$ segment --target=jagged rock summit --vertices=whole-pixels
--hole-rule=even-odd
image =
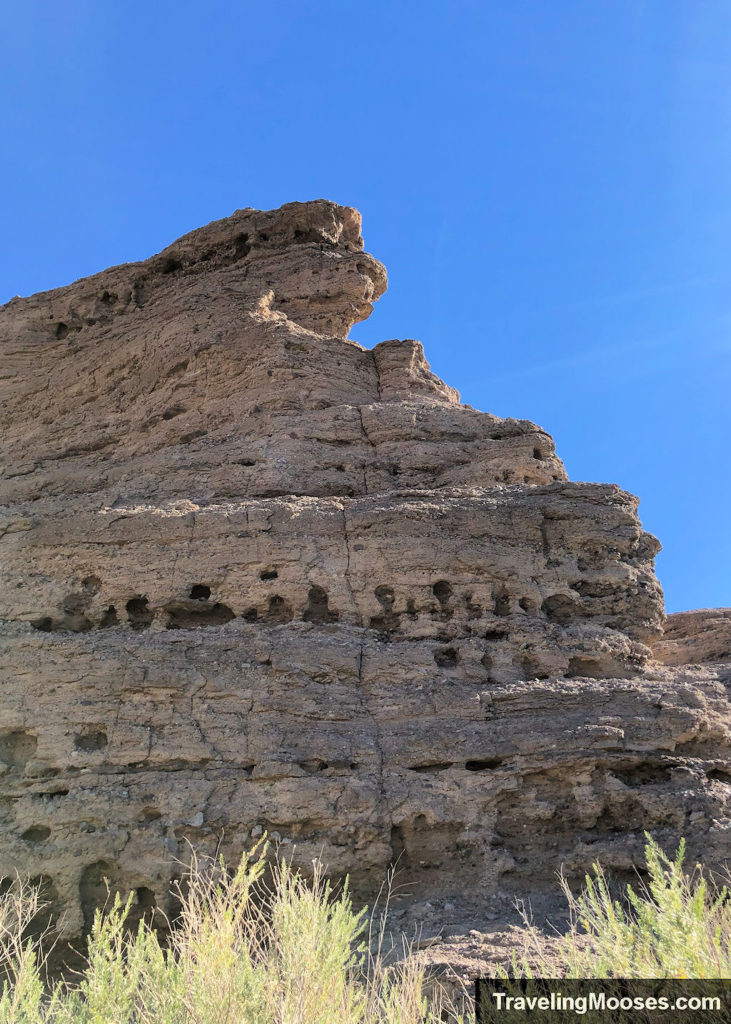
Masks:
[[[729,664],[708,654],[690,667],[677,646],[662,666],[663,599],[652,566],[658,543],[639,526],[636,499],[613,485],[569,482],[549,436],[533,423],[478,413],[431,372],[418,341],[386,341],[368,351],[347,338],[386,287],[385,268],[364,252],[357,211],[318,200],[264,212],[246,209],[185,236],[146,262],[116,267],[61,289],[12,300],[0,310],[2,442],[0,770],[0,875],[22,872],[43,880],[61,939],[77,939],[105,894],[104,880],[135,894],[137,914],[171,908],[169,885],[193,846],[234,860],[265,829],[301,867],[320,855],[334,875],[350,873],[356,893],[369,900],[396,863],[404,914],[432,912],[443,925],[480,924],[480,915],[517,895],[553,893],[558,868],[577,878],[598,858],[619,873],[641,862],[644,828],[670,847],[687,835],[692,853],[716,868],[730,855]]]

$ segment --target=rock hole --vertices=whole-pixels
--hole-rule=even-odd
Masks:
[[[546,598],[543,602],[541,608],[542,611],[550,621],[562,625],[566,625],[576,618],[579,609],[576,601],[568,595],[564,594],[555,594]]]
[[[510,598],[507,590],[503,585],[496,589],[494,597],[494,614],[499,617],[505,617],[510,615]]]
[[[116,293],[112,293],[105,289],[100,297],[101,303],[107,306],[115,305],[118,300],[118,297]]]
[[[53,631],[53,620],[47,616],[42,617],[31,621],[30,625],[34,629],[43,632],[49,632]]]
[[[102,729],[91,729],[74,735],[74,747],[76,751],[87,753],[95,752],[104,749],[107,745],[108,741],[106,732]]]
[[[188,629],[216,627],[226,624],[235,618],[235,613],[226,605],[218,602],[212,605],[205,604],[205,600],[196,599],[195,603],[177,602],[171,602],[166,607],[168,618],[166,629]]]
[[[442,668],[455,668],[458,662],[458,654],[455,648],[451,647],[437,649],[434,653],[434,660],[437,665]]]
[[[143,280],[134,282],[132,289],[132,299],[136,308],[142,308],[146,303],[148,298],[147,289]]]
[[[543,456],[539,447],[533,447],[533,458],[536,460],[542,460]]]
[[[118,625],[119,622],[115,606],[109,605],[102,615],[100,622],[100,628],[109,628]]]
[[[181,436],[179,440],[179,443],[184,445],[207,435],[207,430],[199,429],[187,433]]]
[[[321,587],[317,585],[312,585],[309,590],[307,604],[303,614],[303,620],[310,622],[321,624],[334,622],[339,619],[339,614],[337,610],[329,608],[329,599],[326,591]]]
[[[209,586],[201,584],[196,584],[191,587],[190,594],[190,598],[194,600],[207,601],[211,595],[211,589]]]
[[[292,621],[293,617],[293,611],[291,606],[284,598],[279,595],[273,595],[269,600],[268,608],[263,619],[267,624],[281,624]]]
[[[519,663],[522,673],[524,679],[545,679],[550,677],[550,673],[546,671],[539,657],[534,654],[527,654],[520,659]]]
[[[409,619],[413,620],[418,617],[418,613],[416,608],[414,598],[408,598],[406,602],[406,614]]]
[[[183,374],[189,365],[189,361],[185,359],[174,364],[165,376],[167,378],[179,376]]]
[[[672,780],[672,766],[654,764],[645,762],[630,766],[624,769],[611,767],[612,774],[628,787],[637,787],[665,783]]]
[[[61,322],[57,324],[55,332],[55,337],[59,340],[66,338],[69,333],[70,327],[65,323]]]
[[[48,936],[54,923],[60,915],[60,903],[58,891],[50,875],[39,875],[30,879],[30,886],[37,890],[39,911],[29,923],[22,936],[24,940],[34,940]]]
[[[568,678],[584,677],[601,679],[608,676],[601,661],[595,658],[583,656],[573,656],[569,661],[566,676]]]
[[[127,601],[125,608],[129,624],[135,630],[139,631],[149,628],[153,620],[154,612],[148,606],[148,598],[139,596]]]
[[[183,265],[179,258],[172,256],[168,256],[164,261],[161,268],[161,274],[169,274],[174,273],[182,269]]]
[[[496,641],[504,639],[507,635],[507,631],[504,629],[491,629],[486,631],[484,635],[484,639],[491,641]]]
[[[234,244],[234,254],[236,261],[246,256],[250,251],[251,246],[248,244],[249,237],[248,233],[240,233],[236,238]]]
[[[57,628],[69,630],[75,632],[88,632],[93,626],[93,622],[84,614],[91,601],[91,594],[87,592],[80,594],[70,594],[62,602],[63,617]]]
[[[102,908],[107,904],[110,893],[110,888],[106,881],[113,872],[113,867],[108,861],[100,860],[85,867],[81,875],[79,886],[79,897],[84,923],[84,932],[90,932],[93,923],[94,913],[97,908]]]
[[[33,826],[22,832],[21,839],[25,842],[31,844],[41,843],[48,839],[51,833],[50,827],[44,826]]]
[[[142,808],[142,822],[145,824],[161,819],[161,812],[156,807],[150,806],[146,806]]]
[[[137,889],[135,894],[137,907],[144,913],[154,911],[157,906],[154,892],[149,888],[142,886]]]
[[[536,601],[526,597],[522,597],[519,601],[519,607],[528,614],[535,615],[539,609]]]
[[[391,864],[401,868],[405,867],[406,853],[406,847],[403,829],[399,826],[392,826],[390,834],[391,856]]]
[[[569,583],[571,589],[576,591],[581,597],[600,598],[613,594],[615,591],[615,587],[612,583],[606,582],[583,580],[579,580]],[[643,581],[639,581],[640,585]]]
[[[65,788],[58,788],[60,789],[33,794],[33,797],[39,799],[45,799],[52,800],[56,798],[68,796],[69,790]]]
[[[234,464],[237,464],[246,467],[252,467],[256,465],[256,460],[251,459],[247,458],[242,458],[244,459],[234,460]]]
[[[400,624],[400,620],[401,616],[393,611],[393,607],[395,600],[395,594],[393,588],[388,585],[380,585],[375,588],[374,593],[382,609],[382,613],[376,616],[372,616],[369,621],[370,628],[381,630],[388,633],[398,628]]]
[[[418,773],[430,774],[445,771],[453,767],[453,763],[449,762],[442,763],[432,763],[410,766],[408,770]]]
[[[93,922],[95,910],[107,907],[115,893],[120,893],[124,901],[130,891],[131,886],[123,884],[123,874],[118,864],[105,860],[101,860],[87,866],[82,873],[79,885],[79,896],[84,922],[84,930],[88,932]],[[127,935],[136,933],[141,921],[145,920],[149,925],[156,909],[156,902],[153,890],[142,886],[135,889],[132,905],[124,923],[124,930]]]
[[[164,421],[168,421],[186,412],[185,406],[177,405],[166,409],[161,416]]]
[[[35,756],[37,749],[37,736],[22,730],[12,730],[0,735],[0,761],[4,762],[11,769],[22,769],[29,760]]]
[[[242,617],[246,622],[253,623],[257,621],[258,617],[258,611],[256,607],[251,607],[243,613]]]
[[[101,580],[95,575],[89,575],[82,580],[82,586],[84,590],[93,595],[97,594],[101,588]]]
[[[716,781],[724,783],[728,785],[731,784],[731,771],[725,770],[721,768],[715,768],[707,771],[707,778],[712,781]]]
[[[276,569],[268,568],[260,571],[259,577],[261,581],[270,581],[274,580],[278,578],[278,573]]]
[[[465,770],[473,772],[479,772],[487,770],[493,770],[500,767],[503,763],[502,759],[492,758],[493,759],[477,760],[468,760],[465,764]]]
[[[452,594],[452,587],[447,581],[439,580],[432,587],[432,592],[437,599],[442,609],[446,611]]]
[[[304,770],[311,774],[313,774],[327,770],[330,766],[327,761],[317,758],[312,758],[299,763],[299,766]]]

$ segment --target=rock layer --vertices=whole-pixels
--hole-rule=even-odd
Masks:
[[[320,855],[334,874],[350,873],[357,893],[371,899],[394,863],[402,891],[441,914],[484,913],[491,897],[553,891],[558,867],[579,878],[597,857],[620,873],[641,862],[644,828],[670,846],[685,834],[694,853],[715,869],[728,857],[731,792],[729,666],[719,658],[678,656],[677,628],[661,639],[664,601],[651,564],[659,544],[639,526],[636,499],[614,486],[569,482],[549,436],[533,423],[477,413],[431,372],[418,341],[387,341],[367,351],[346,337],[385,288],[385,270],[363,251],[357,211],[320,201],[265,212],[246,210],[187,235],[147,262],[115,268],[62,289],[12,301],[0,310],[2,357],[2,688],[0,692],[0,874],[20,871],[44,880],[62,938],[79,937],[105,891],[103,880],[136,893],[137,913],[171,908],[169,887],[192,845],[234,859],[265,829],[301,867]]]
[[[731,608],[719,608],[675,613],[667,617],[663,634],[653,645],[655,656],[660,662],[670,666],[714,663],[731,661]]]

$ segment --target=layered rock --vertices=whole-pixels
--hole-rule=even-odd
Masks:
[[[672,614],[667,617],[662,636],[654,642],[653,647],[656,659],[667,665],[672,666],[715,663],[731,661],[731,607],[718,609],[705,609]]]
[[[79,936],[104,892],[103,878],[137,893],[138,912],[170,906],[169,885],[188,855],[188,844],[235,859],[264,829],[303,867],[320,855],[334,874],[350,873],[358,895],[371,899],[394,862],[402,890],[446,916],[459,904],[477,917],[498,894],[553,891],[559,866],[578,878],[598,856],[619,872],[640,862],[645,827],[672,846],[682,834],[712,868],[727,858],[731,793],[727,667],[655,662],[665,611],[651,561],[659,546],[639,525],[636,499],[614,486],[569,482],[548,434],[526,420],[503,420],[459,404],[458,395],[431,372],[418,341],[387,341],[367,351],[346,337],[385,288],[385,270],[363,250],[357,211],[320,201],[265,212],[245,210],[184,237],[151,260],[110,270],[58,290],[11,302],[1,309],[3,449],[0,614],[5,655],[0,703],[0,871],[44,878],[64,938]]]

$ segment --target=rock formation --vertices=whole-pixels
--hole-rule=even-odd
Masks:
[[[644,828],[669,847],[686,835],[692,852],[714,869],[730,856],[731,796],[728,613],[711,613],[702,657],[687,659],[697,619],[675,616],[663,641],[664,601],[652,567],[658,543],[639,526],[636,499],[613,485],[569,482],[549,436],[529,421],[498,418],[469,408],[431,372],[418,341],[386,341],[367,351],[347,338],[386,287],[385,268],[363,251],[358,212],[321,200],[264,212],[247,209],[185,236],[157,255],[0,308],[3,476],[0,532],[2,671],[0,695],[0,876],[19,871],[43,880],[61,939],[79,937],[110,884],[136,893],[137,913],[170,906],[169,886],[193,846],[234,860],[264,829],[303,867],[320,855],[334,875],[349,873],[358,896],[371,899],[394,862],[407,908],[429,905],[440,921],[478,919],[501,899],[555,893],[557,869],[580,878],[597,857],[619,874],[641,863]]]
[[[653,645],[655,657],[664,664],[674,666],[731,661],[731,608],[723,609],[707,609],[672,614],[667,617],[663,634]]]

